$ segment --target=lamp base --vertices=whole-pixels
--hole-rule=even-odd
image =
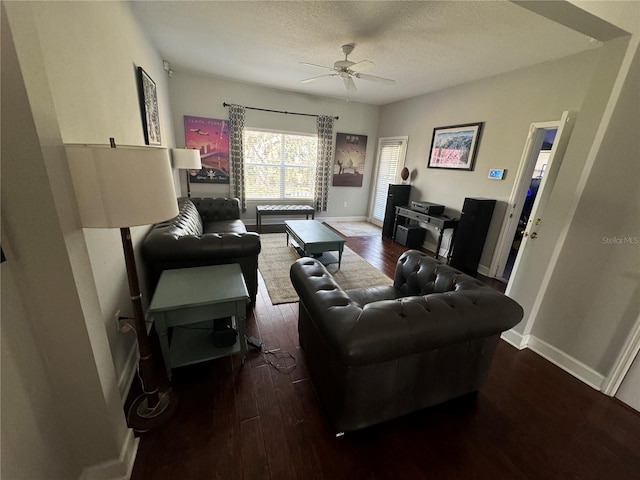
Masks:
[[[149,408],[147,396],[144,394],[140,395],[130,406],[127,421],[128,419],[129,426],[137,432],[145,432],[157,428],[168,420],[175,413],[177,406],[177,399],[171,390],[159,393],[159,403],[153,408]]]

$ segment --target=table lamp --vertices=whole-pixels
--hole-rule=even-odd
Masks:
[[[200,154],[199,150],[193,149],[171,149],[172,164],[174,168],[182,169],[186,169],[187,192],[187,196],[191,197],[189,175],[188,169],[195,169],[200,170],[202,167]]]
[[[178,213],[178,208],[168,150],[164,148],[146,147],[115,147],[115,142],[111,138],[111,147],[104,145],[65,145],[82,226],[88,228],[120,228],[140,359],[139,370],[143,392],[138,403],[131,408],[128,420],[134,429],[142,431],[155,427],[168,418],[174,409],[168,407],[173,403],[168,392],[159,392],[153,361],[150,341],[143,312],[134,252],[129,227],[152,224],[175,217]]]

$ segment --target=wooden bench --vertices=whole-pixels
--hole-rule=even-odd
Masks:
[[[315,217],[315,210],[312,206],[306,205],[258,205],[256,208],[256,223],[258,232],[262,233],[262,215],[283,215],[287,216],[296,215],[305,215],[306,219],[309,219],[309,214],[313,220]]]

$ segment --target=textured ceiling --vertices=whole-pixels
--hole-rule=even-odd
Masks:
[[[323,74],[323,70],[299,64],[303,62],[332,66],[335,61],[344,59],[340,46],[355,43],[355,49],[348,59],[356,62],[367,59],[376,65],[364,73],[397,80],[395,85],[387,86],[356,79],[357,92],[350,92],[350,100],[380,105],[559,58],[600,46],[599,42],[509,2],[501,1],[350,1],[341,2],[309,1],[131,1],[133,12],[177,75],[186,70],[245,82],[318,95],[346,98],[345,86],[339,77],[328,77],[303,85],[303,79]]]

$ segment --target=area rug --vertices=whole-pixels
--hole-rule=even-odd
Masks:
[[[297,302],[299,299],[290,281],[289,272],[291,264],[299,258],[294,248],[286,244],[286,236],[283,232],[276,234],[261,234],[262,249],[259,258],[259,269],[273,305]],[[327,268],[341,287],[345,289],[383,285],[391,285],[393,281],[350,249],[345,246],[343,253],[340,271],[337,263],[328,265]],[[337,256],[337,252],[333,252]]]
[[[361,236],[378,236],[382,234],[382,229],[376,225],[366,222],[324,222],[328,225],[339,232],[346,237]]]

